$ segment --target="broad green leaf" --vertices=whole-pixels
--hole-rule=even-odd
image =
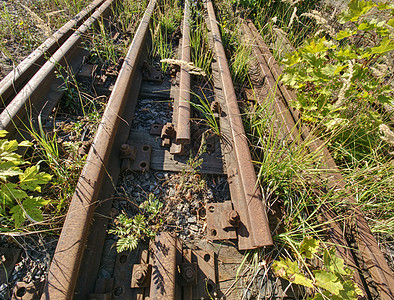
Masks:
[[[17,150],[18,148],[18,142],[16,140],[12,140],[10,141],[6,141],[1,145],[0,150],[2,152],[13,152]]]
[[[340,49],[337,53],[336,51],[336,56],[341,60],[345,60],[358,58],[358,56],[353,50],[348,47],[344,49]]]
[[[354,272],[348,268],[344,266],[344,260],[336,255],[336,250],[334,247],[330,249],[329,250],[325,249],[324,250],[323,258],[326,269],[332,272],[336,272],[342,275],[350,275]]]
[[[394,5],[389,3],[389,2],[385,3],[379,3],[377,7],[379,10],[394,9]]]
[[[51,181],[52,176],[44,172],[38,173],[39,171],[39,165],[35,165],[28,168],[24,171],[24,173],[19,175],[20,183],[21,188],[33,191],[37,191],[41,192],[41,188],[40,185],[42,184],[46,184],[50,179]]]
[[[27,197],[23,202],[24,207],[25,205],[38,207],[42,207],[50,203],[51,200],[46,200],[40,197]]]
[[[284,258],[280,258],[280,261],[275,261],[272,266],[273,269],[276,275],[289,281],[295,284],[302,285],[308,287],[313,288],[313,284],[312,283],[305,275],[300,272],[297,262],[293,262],[288,258],[282,259]]]
[[[391,19],[387,21],[387,25],[388,25],[392,27],[394,27],[394,18]]]
[[[379,46],[373,47],[369,49],[369,54],[380,54],[388,52],[392,50],[394,50],[394,41],[390,39],[387,37],[385,37],[381,42],[381,43]]]
[[[348,5],[348,10],[344,12],[339,15],[339,21],[340,23],[344,23],[348,21],[356,22],[359,18],[360,17],[364,15],[372,8],[376,6],[376,4],[371,1],[367,1],[351,0]]]
[[[322,38],[317,41],[317,44],[315,40],[312,40],[310,43],[303,47],[303,52],[306,53],[310,53],[315,54],[321,52],[327,51],[330,48],[326,46],[324,42],[325,42],[325,38]]]
[[[362,292],[357,286],[354,282],[349,280],[350,281],[345,281],[343,284],[343,290],[340,290],[339,296],[341,296],[337,299],[354,300],[358,299],[358,296],[363,296],[363,294]]]
[[[341,40],[350,36],[352,36],[357,33],[357,30],[344,30],[346,31],[341,31],[337,34],[336,39],[337,40]]]
[[[14,219],[15,221],[15,228],[17,228],[21,227],[24,221],[25,221],[25,217],[24,213],[22,209],[19,205],[15,205],[10,211],[11,215],[11,219]]]
[[[282,63],[290,67],[300,62],[300,58],[301,59],[298,53],[299,52],[294,52],[286,55],[286,58],[282,60]]]
[[[340,283],[340,278],[335,274],[334,273],[322,270],[314,270],[313,272],[315,277],[316,283],[316,285],[326,290],[335,295],[339,295],[340,290],[343,290],[343,286],[341,282]]]
[[[10,177],[18,175],[22,173],[22,171],[17,167],[18,163],[14,161],[5,161],[0,163],[0,179],[4,181],[7,181],[9,178]]]
[[[43,220],[43,218],[41,210],[38,208],[36,204],[38,204],[36,199],[32,197],[30,197],[23,201],[23,207],[25,211],[25,212],[29,217],[29,219],[31,219],[37,222],[39,222]]]
[[[6,183],[1,185],[0,192],[0,196],[1,202],[5,202],[6,204],[10,205],[14,204],[16,199],[20,200],[25,198],[28,196],[25,191],[18,189],[17,190],[18,185],[11,183]]]
[[[376,26],[376,22],[371,22],[365,21],[361,23],[358,27],[359,30],[368,31],[373,30]]]
[[[311,259],[313,256],[313,254],[317,253],[319,248],[320,241],[318,240],[316,240],[310,237],[305,236],[300,246],[300,252],[301,254],[304,253],[305,257]]]

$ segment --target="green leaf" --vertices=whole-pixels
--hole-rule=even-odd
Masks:
[[[38,173],[39,171],[39,165],[35,165],[28,168],[24,171],[24,173],[19,175],[20,183],[21,188],[24,189],[41,192],[41,188],[40,186],[41,184],[45,184],[49,181],[51,180],[52,176],[44,172]]]
[[[336,255],[336,249],[334,248],[328,249],[330,250],[324,249],[324,251],[323,258],[326,269],[332,272],[336,272],[342,275],[350,275],[353,273],[351,269],[347,268],[344,264],[344,260]]]
[[[311,259],[313,256],[313,254],[317,253],[319,248],[320,241],[318,240],[316,240],[310,237],[305,236],[300,246],[300,252],[301,254],[304,253],[305,257]]]
[[[326,46],[324,42],[326,41],[325,38],[322,38],[317,41],[313,40],[308,44],[303,47],[303,52],[306,53],[310,53],[315,54],[320,52],[324,52],[328,50],[330,48]]]
[[[316,283],[316,285],[326,290],[335,295],[339,295],[340,290],[342,290],[343,286],[341,282],[340,283],[340,278],[335,274],[327,271],[321,270],[314,270],[313,272],[315,277]]]
[[[298,63],[301,59],[298,53],[298,52],[294,51],[296,52],[286,54],[286,58],[282,60],[282,63],[290,67]]]
[[[0,163],[0,179],[4,181],[7,181],[9,178],[10,177],[18,175],[22,173],[22,171],[17,167],[18,163],[14,161],[6,161]]]
[[[375,47],[369,48],[368,55],[376,54],[380,54],[388,52],[392,50],[394,50],[394,41],[390,39],[387,37],[385,37],[381,42],[381,44],[380,45]],[[363,56],[366,57],[366,55]]]
[[[15,140],[10,140],[12,141],[7,141],[3,142],[3,143],[0,147],[0,151],[3,152],[13,152],[17,150],[18,148],[18,142]]]
[[[39,222],[43,220],[43,216],[41,211],[38,207],[45,205],[44,203],[49,203],[45,201],[43,202],[41,198],[39,198],[29,197],[23,201],[23,207],[25,211],[25,215],[26,213],[30,218],[28,219],[31,219],[37,222]]]
[[[6,136],[8,132],[5,130],[0,130],[0,138],[2,138]]]
[[[343,31],[340,31],[337,35],[335,39],[337,40],[341,40],[350,36],[352,36],[357,33],[357,30],[347,30]]]
[[[6,183],[1,185],[0,192],[0,199],[1,199],[3,203],[8,203],[8,205],[12,205],[15,201],[16,199],[20,200],[25,198],[28,196],[25,191],[18,189],[17,190],[18,185],[11,183]]]
[[[394,18],[391,19],[387,21],[387,25],[388,25],[392,27],[394,27]]]
[[[297,262],[293,262],[288,258],[282,259],[284,258],[280,258],[280,261],[275,261],[272,266],[273,269],[276,275],[289,281],[295,284],[302,285],[308,287],[313,288],[313,284],[312,283],[304,274],[300,273],[299,267]]]
[[[338,299],[343,299],[354,300],[358,299],[358,296],[363,296],[363,294],[362,292],[353,281],[349,280],[350,281],[345,281],[343,284],[343,290],[340,290],[340,294],[339,292],[340,298]]]
[[[20,148],[21,147],[29,147],[33,145],[32,143],[26,140],[25,140],[19,143]]]
[[[15,228],[17,228],[21,227],[24,221],[25,221],[25,217],[24,213],[22,209],[19,205],[15,205],[10,211],[11,215],[11,219],[14,219],[15,221]]]
[[[351,0],[348,5],[348,10],[344,12],[339,15],[339,21],[340,23],[344,23],[348,21],[356,22],[359,18],[360,17],[364,15],[372,8],[376,6],[376,4],[371,1],[367,1]]]

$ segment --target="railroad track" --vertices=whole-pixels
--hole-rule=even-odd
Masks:
[[[113,213],[117,183],[123,171],[141,172],[148,174],[159,171],[174,174],[187,170],[190,151],[198,152],[201,136],[193,125],[192,91],[194,87],[187,63],[180,63],[179,71],[171,78],[163,79],[155,66],[149,66],[149,51],[152,40],[152,24],[158,4],[156,0],[151,0],[147,6],[110,93],[109,99],[87,156],[86,162],[78,181],[50,267],[47,282],[29,286],[16,286],[13,297],[18,298],[22,288],[32,297],[44,299],[202,299],[224,296],[228,299],[238,299],[242,289],[236,282],[237,267],[244,257],[239,251],[269,247],[273,243],[264,201],[257,180],[228,64],[212,2],[204,0],[205,18],[210,44],[214,57],[212,65],[213,91],[207,97],[214,118],[220,128],[221,138],[213,137],[206,144],[207,152],[201,155],[202,163],[198,171],[226,178],[231,199],[209,200],[204,203],[206,221],[205,238],[198,241],[181,240],[171,231],[160,232],[151,243],[141,243],[134,251],[117,253],[107,248],[113,239],[107,233]],[[15,135],[28,136],[28,127],[47,119],[64,93],[59,88],[62,78],[56,74],[64,70],[76,74],[93,68],[83,64],[84,49],[79,46],[85,35],[99,18],[108,18],[116,1],[109,0],[94,2],[58,31],[0,83],[0,94],[4,104],[0,118],[0,127]],[[350,251],[348,240],[343,235],[341,225],[334,222],[329,236],[337,246],[337,251],[356,272],[355,279],[367,298],[373,298],[364,277],[366,269],[381,299],[392,299],[393,276],[361,213],[355,207],[354,214],[359,232],[358,251]],[[293,140],[312,140],[310,151],[321,151],[326,164],[333,172],[329,174],[331,187],[343,188],[344,184],[340,172],[322,142],[312,136],[307,127],[298,128],[298,114],[288,104],[293,94],[280,84],[272,109],[285,127],[284,135],[293,135]],[[256,86],[258,102],[266,98],[263,92],[275,90],[280,70],[261,37],[249,21],[242,26],[246,41],[253,45],[252,50],[257,62],[255,67],[257,81],[262,81],[260,88]],[[133,119],[147,109],[142,99],[160,97],[174,98],[171,119],[137,128]],[[185,1],[181,39],[178,46],[180,61],[190,63],[190,24],[191,12],[190,1]],[[327,220],[334,219],[333,213],[328,207],[324,216]]]

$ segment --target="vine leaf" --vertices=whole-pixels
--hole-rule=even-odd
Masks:
[[[306,258],[311,259],[313,256],[313,254],[317,253],[319,249],[320,241],[318,240],[316,240],[311,237],[309,237],[305,236],[301,244],[300,249],[300,253],[305,255]]]
[[[340,278],[334,273],[328,271],[322,270],[314,270],[313,272],[315,277],[316,283],[316,285],[326,290],[335,295],[339,295],[341,289],[342,290],[343,290],[343,286],[341,282],[340,283]]]
[[[284,258],[280,258],[280,261],[275,261],[272,266],[273,269],[276,275],[277,276],[281,277],[295,284],[302,285],[308,287],[313,288],[313,284],[312,283],[305,275],[300,272],[297,262],[293,262],[288,258],[282,259]]]
[[[350,269],[345,267],[344,262],[345,261],[341,258],[336,256],[336,252],[335,248],[332,248],[328,250],[324,249],[323,259],[326,269],[332,272],[336,272],[342,275],[352,275],[353,271]]]

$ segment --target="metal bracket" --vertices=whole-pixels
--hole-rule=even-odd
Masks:
[[[121,159],[122,157],[121,171],[129,170],[136,171],[140,171],[144,172],[149,170],[151,157],[152,148],[151,145],[146,144],[138,145],[134,145],[130,140],[128,143],[121,146],[120,153]]]
[[[13,290],[13,293],[11,299],[14,300],[37,300],[39,299],[43,289],[45,281],[34,281],[30,283],[21,282],[17,282]]]
[[[231,201],[227,201],[220,203],[207,203],[207,227],[208,235],[209,239],[214,240],[218,240],[237,239],[236,229],[239,225],[240,220],[239,215],[237,211],[233,210]]]
[[[148,264],[134,264],[132,270],[131,288],[139,288],[144,287],[146,288],[150,286],[150,281],[152,270],[152,265]]]

